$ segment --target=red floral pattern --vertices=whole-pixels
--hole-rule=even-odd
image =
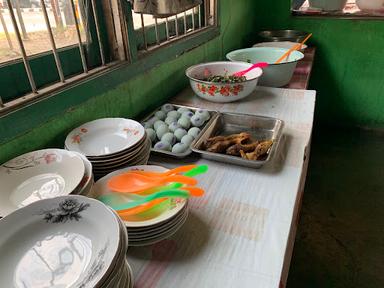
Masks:
[[[46,153],[48,154],[44,154],[43,157],[47,165],[48,164],[49,164],[56,161],[57,157],[58,156],[54,153]]]
[[[240,84],[234,85],[225,85],[221,86],[213,85],[207,85],[198,83],[197,86],[197,90],[204,94],[208,94],[211,96],[215,96],[215,94],[219,94],[222,96],[235,96],[239,94],[239,92],[243,91],[244,87]]]
[[[127,128],[122,129],[128,134],[128,133],[132,133],[134,135],[138,135],[139,134],[139,130],[135,129]]]
[[[79,133],[72,136],[72,143],[76,143],[79,144],[82,140],[81,136],[83,135],[81,134],[84,134],[88,132],[89,131],[85,128],[80,128],[80,132]]]

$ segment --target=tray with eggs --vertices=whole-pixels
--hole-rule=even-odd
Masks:
[[[209,126],[192,145],[192,150],[197,153],[201,154],[203,158],[243,166],[255,168],[259,168],[273,158],[279,145],[281,139],[284,123],[283,121],[279,119],[255,115],[231,113],[219,113]]]
[[[147,116],[141,122],[144,127],[149,138],[151,139],[152,145],[151,151],[160,154],[166,155],[177,158],[183,158],[192,153],[191,144],[200,137],[217,116],[218,112],[198,108],[166,103]]]

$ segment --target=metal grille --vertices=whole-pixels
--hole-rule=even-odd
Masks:
[[[132,16],[135,30],[140,31],[143,42],[139,44],[138,49],[144,52],[153,49],[155,49],[168,43],[201,31],[209,27],[217,25],[216,8],[217,10],[217,0],[205,0],[202,4],[178,14],[163,18],[145,14],[132,12]],[[151,29],[154,29],[155,40],[150,41],[148,36]],[[165,30],[165,34],[162,38],[160,31],[162,31]]]
[[[57,83],[48,83],[46,87],[41,88],[36,84],[35,77],[30,65],[31,57],[40,52],[31,51],[28,40],[28,25],[24,26],[23,16],[20,7],[20,0],[5,0],[7,10],[0,6],[0,27],[6,36],[4,40],[9,50],[18,51],[11,60],[21,59],[27,76],[31,93],[21,95],[15,99],[9,100],[0,96],[0,117],[25,106],[50,96],[59,91],[68,85],[78,82],[92,75],[98,74],[128,59],[133,61],[132,53],[137,51],[141,53],[160,47],[179,39],[191,36],[196,33],[217,25],[217,0],[202,0],[202,4],[177,14],[171,14],[164,18],[139,13],[129,12],[127,0],[34,0],[40,3],[39,13],[41,28],[47,33],[47,38],[43,45],[43,49],[52,53],[59,80]],[[67,76],[64,72],[61,60],[59,56],[58,49],[69,46],[58,42],[55,33],[57,29],[58,19],[62,16],[53,8],[53,3],[61,3],[66,2],[66,14],[71,13],[73,36],[70,49],[78,49],[81,61],[81,74]],[[98,49],[92,52],[99,55],[101,64],[95,68],[94,63],[90,64],[88,57],[88,48],[91,42],[95,44],[92,49]],[[141,34],[141,41],[132,46],[130,42],[131,38],[136,39]],[[126,17],[132,17],[134,32],[130,27]],[[107,37],[109,47],[103,47],[103,37]],[[98,13],[103,10],[103,24],[101,24]],[[108,60],[104,53],[109,48]],[[95,32],[92,40],[90,29]],[[80,7],[87,13],[79,13]],[[87,17],[91,17],[94,21],[88,21]],[[0,65],[5,62],[0,57]],[[6,63],[12,65],[16,63]]]
[[[30,55],[26,54],[25,41],[29,38],[26,30],[22,13],[25,9],[21,9],[19,0],[6,0],[6,5],[8,9],[10,21],[8,23],[4,20],[3,9],[0,12],[1,27],[8,41],[9,48],[21,57],[28,79],[32,95],[27,95],[5,103],[0,94],[0,113],[6,110],[30,99],[38,96],[42,93],[47,93],[50,89],[45,88],[41,89],[37,88],[34,76],[30,66]],[[47,9],[47,3],[63,3],[56,0],[49,2],[46,0],[39,0],[39,17],[38,21],[44,22],[50,45],[48,49],[53,54],[60,83],[52,85],[49,88],[57,89],[64,84],[88,75],[90,72],[87,63],[86,54],[84,50],[84,46],[89,39],[82,39],[82,29],[84,37],[84,30],[90,29],[85,25],[81,26],[80,23],[87,23],[87,19],[82,19],[82,16],[78,8],[80,4],[76,5],[78,0],[66,0],[69,8],[76,32],[77,44],[81,60],[82,70],[82,74],[75,77],[71,76],[65,77],[62,67],[52,27],[50,18],[48,14],[48,10],[52,13],[52,8]],[[94,21],[94,28],[96,32],[99,50],[99,54],[101,61],[101,67],[106,66],[103,43],[101,38],[100,25],[97,12],[97,1],[93,0],[84,0],[80,2],[84,5],[92,5],[92,14]],[[10,38],[9,30],[13,31],[19,51],[16,51]],[[57,26],[57,16],[62,17],[55,12],[56,28]],[[100,67],[94,71],[93,72],[99,71]],[[58,7],[59,14],[62,13]],[[85,32],[86,36],[88,31]]]

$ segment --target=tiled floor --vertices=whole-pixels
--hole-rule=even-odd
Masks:
[[[313,141],[309,171],[305,191],[299,229],[297,234],[292,262],[287,287],[292,288],[308,287],[313,288],[322,287],[347,288],[369,288],[384,287],[384,133],[362,131],[358,130],[336,131],[323,131],[315,130]]]

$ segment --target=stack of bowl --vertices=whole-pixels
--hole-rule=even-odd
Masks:
[[[181,198],[170,198],[144,212],[126,217],[119,210],[119,215],[122,219],[127,229],[129,236],[129,246],[146,246],[158,242],[171,236],[183,226],[188,216],[188,200]],[[93,187],[92,193],[87,196],[97,198],[100,196],[112,193],[107,186],[108,182],[113,176],[125,173],[125,172],[139,170],[141,171],[162,172],[168,171],[168,169],[158,166],[148,165],[143,165],[139,166],[135,166],[113,172],[98,180]]]
[[[0,166],[0,217],[3,217],[12,212],[31,203],[39,200],[72,194],[88,194],[92,187],[93,183],[92,166],[90,162],[81,154],[60,149],[45,149],[27,153],[19,156],[5,163]]]
[[[118,216],[110,209],[100,202],[86,197],[74,195],[42,200],[31,204],[10,214],[0,221],[0,278],[2,287],[90,287],[133,287],[133,279],[131,269],[126,260],[126,253],[128,246],[128,238],[127,233]]]
[[[146,164],[149,157],[151,145],[151,141],[147,138],[144,127],[139,123],[131,119],[117,118],[105,118],[92,121],[84,124],[71,131],[66,138],[65,143],[65,149],[84,154],[92,164],[95,177],[99,178],[115,170],[128,166]]]

